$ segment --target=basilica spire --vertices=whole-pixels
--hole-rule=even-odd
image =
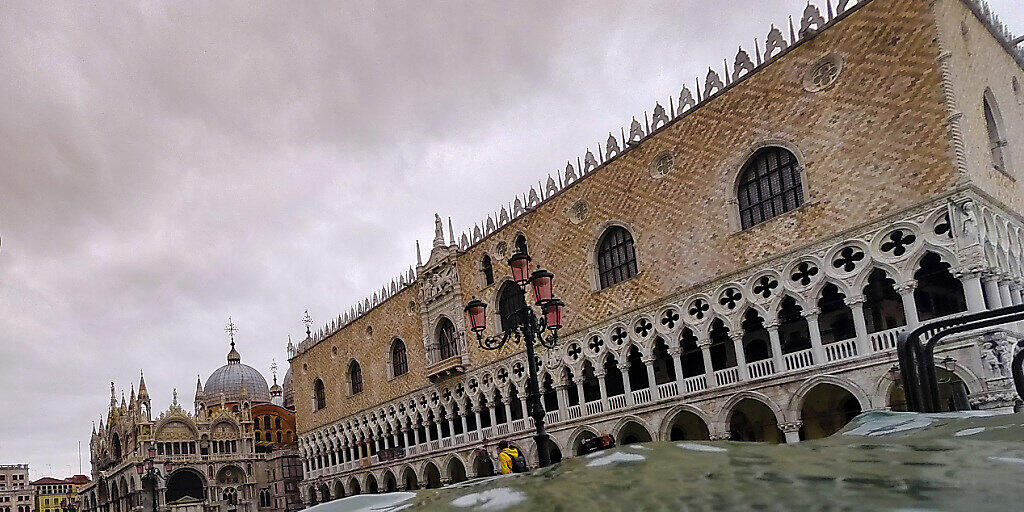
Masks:
[[[139,387],[138,398],[141,400],[149,398],[148,391],[145,383],[144,376],[142,370],[140,370],[140,382]]]
[[[229,315],[229,321],[225,329],[229,336],[231,349],[228,354],[227,359],[228,363],[240,363],[240,355],[235,348],[234,336],[238,329],[233,322],[231,317]]]

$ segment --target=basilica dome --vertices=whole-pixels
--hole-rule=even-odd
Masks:
[[[254,403],[271,401],[270,391],[266,380],[259,371],[247,365],[241,363],[240,355],[235,349],[233,344],[227,358],[227,364],[214,371],[207,380],[203,390],[207,406],[219,405],[223,403],[240,403],[244,398]]]

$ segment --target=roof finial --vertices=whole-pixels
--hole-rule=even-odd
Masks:
[[[229,321],[224,331],[229,334],[229,337],[232,349],[233,349],[235,344],[234,339],[234,334],[238,330],[232,320],[231,316],[229,316]]]
[[[435,213],[435,236],[433,242],[433,248],[441,247],[445,245],[445,241],[443,231],[443,226],[442,221],[439,214]]]
[[[308,312],[308,309],[306,309],[303,316],[302,321],[306,325],[306,330],[307,338],[311,337],[311,330],[312,319]],[[289,339],[290,342],[290,336]]]
[[[450,244],[456,244],[456,239],[454,234],[452,222],[452,219],[449,215],[448,219]]]
[[[276,362],[276,358],[273,358],[270,367],[273,377],[273,381],[276,386],[277,383],[277,371],[278,367]]]

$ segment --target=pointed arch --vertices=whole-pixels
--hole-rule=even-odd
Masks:
[[[709,431],[714,420],[698,407],[690,404],[680,404],[669,410],[663,419],[660,426],[658,436],[659,440],[671,440],[671,432],[672,428],[680,414],[687,413],[695,416],[702,421]]]

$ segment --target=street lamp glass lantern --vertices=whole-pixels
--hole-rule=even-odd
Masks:
[[[164,462],[164,468],[166,473],[170,473],[172,470],[173,465],[171,461],[169,460],[168,460]]]
[[[156,455],[156,450],[154,447],[150,447],[148,450],[148,457],[150,458],[154,458]]]
[[[554,274],[544,269],[537,269],[530,277],[530,282],[532,286],[535,302],[541,304],[552,298],[552,285]]]
[[[895,383],[899,383],[902,377],[901,375],[901,371],[898,365],[894,364],[895,365],[891,366],[887,373],[890,380]]]
[[[486,319],[485,315],[486,307],[486,303],[475,298],[467,304],[465,310],[467,315],[467,319],[470,326],[470,330],[477,333],[482,332],[486,326]]]
[[[942,368],[949,372],[953,372],[956,368],[956,361],[954,358],[946,356],[941,362]]]
[[[556,331],[562,327],[562,315],[564,303],[559,298],[551,298],[543,302],[543,308],[546,328]]]
[[[140,463],[136,465],[137,474],[142,475],[144,471],[143,464]]]
[[[528,280],[528,267],[531,260],[530,256],[524,253],[518,252],[511,256],[508,262],[514,280],[521,286],[525,285]]]

